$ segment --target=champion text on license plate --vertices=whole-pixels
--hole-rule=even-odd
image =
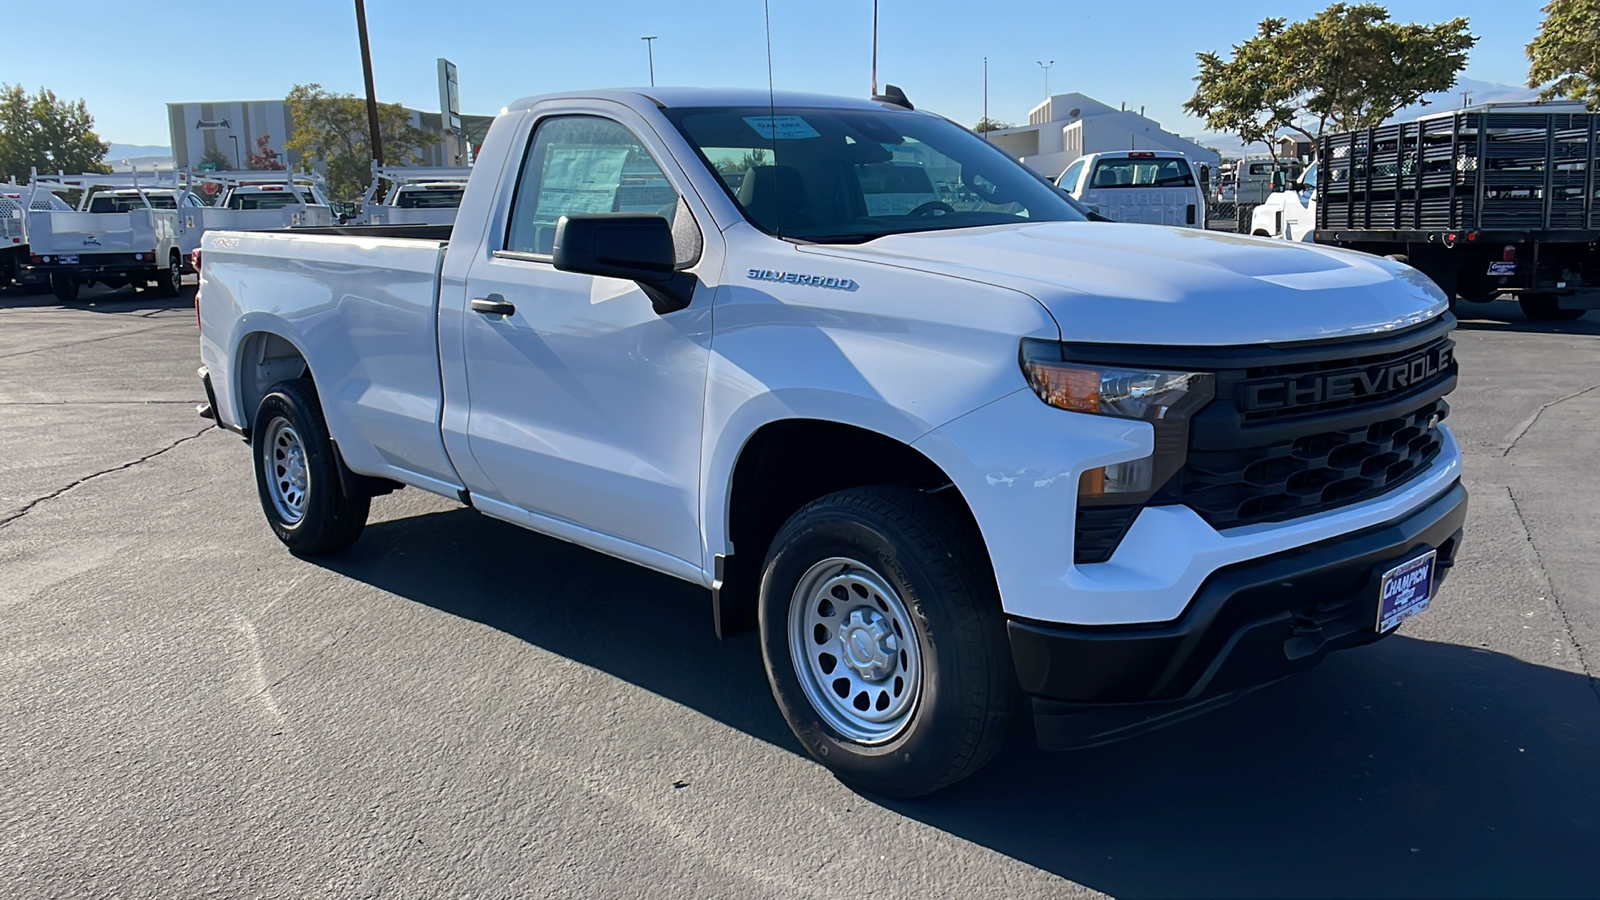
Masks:
[[[1437,550],[1430,551],[1384,573],[1380,581],[1380,597],[1377,626],[1379,632],[1388,632],[1405,620],[1427,609],[1432,596]]]

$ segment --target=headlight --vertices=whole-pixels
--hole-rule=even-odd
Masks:
[[[1088,470],[1080,477],[1080,502],[1095,504],[1128,504],[1144,502],[1183,466],[1188,440],[1188,419],[1215,397],[1214,375],[1207,372],[1183,372],[1103,365],[1066,359],[1066,347],[1058,342],[1025,340],[1022,349],[1022,366],[1032,388],[1044,402],[1064,410],[1150,422],[1155,432],[1152,456]]]

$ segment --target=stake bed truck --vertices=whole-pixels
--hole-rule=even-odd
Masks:
[[[203,381],[216,422],[250,441],[261,507],[278,538],[297,554],[333,553],[359,538],[373,497],[404,485],[459,499],[482,513],[705,586],[719,634],[757,628],[775,701],[807,751],[849,783],[892,796],[926,794],[973,772],[991,757],[1025,702],[1041,745],[1060,749],[1124,737],[1211,707],[1312,665],[1330,651],[1376,641],[1431,602],[1459,550],[1467,503],[1445,398],[1456,382],[1447,299],[1430,280],[1397,261],[1323,247],[1174,228],[1089,221],[1056,189],[958,125],[893,100],[665,88],[543,96],[512,105],[494,121],[453,226],[382,226],[206,235],[198,304]],[[942,192],[911,208],[889,201],[915,166]]]

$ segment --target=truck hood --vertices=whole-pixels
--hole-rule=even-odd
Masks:
[[[859,245],[804,245],[804,251],[932,272],[1021,291],[1034,297],[1055,317],[1067,341],[1179,345],[1215,345],[1295,341],[1366,334],[1408,327],[1441,314],[1449,305],[1444,293],[1416,269],[1388,259],[1331,248],[1193,229],[1096,222],[1054,222],[911,233],[884,237]]]

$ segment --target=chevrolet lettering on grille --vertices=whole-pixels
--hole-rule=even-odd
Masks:
[[[1240,386],[1240,405],[1245,412],[1281,410],[1333,401],[1375,399],[1424,384],[1449,368],[1452,362],[1453,344],[1445,343],[1424,350],[1407,358],[1369,366],[1246,382]]]

